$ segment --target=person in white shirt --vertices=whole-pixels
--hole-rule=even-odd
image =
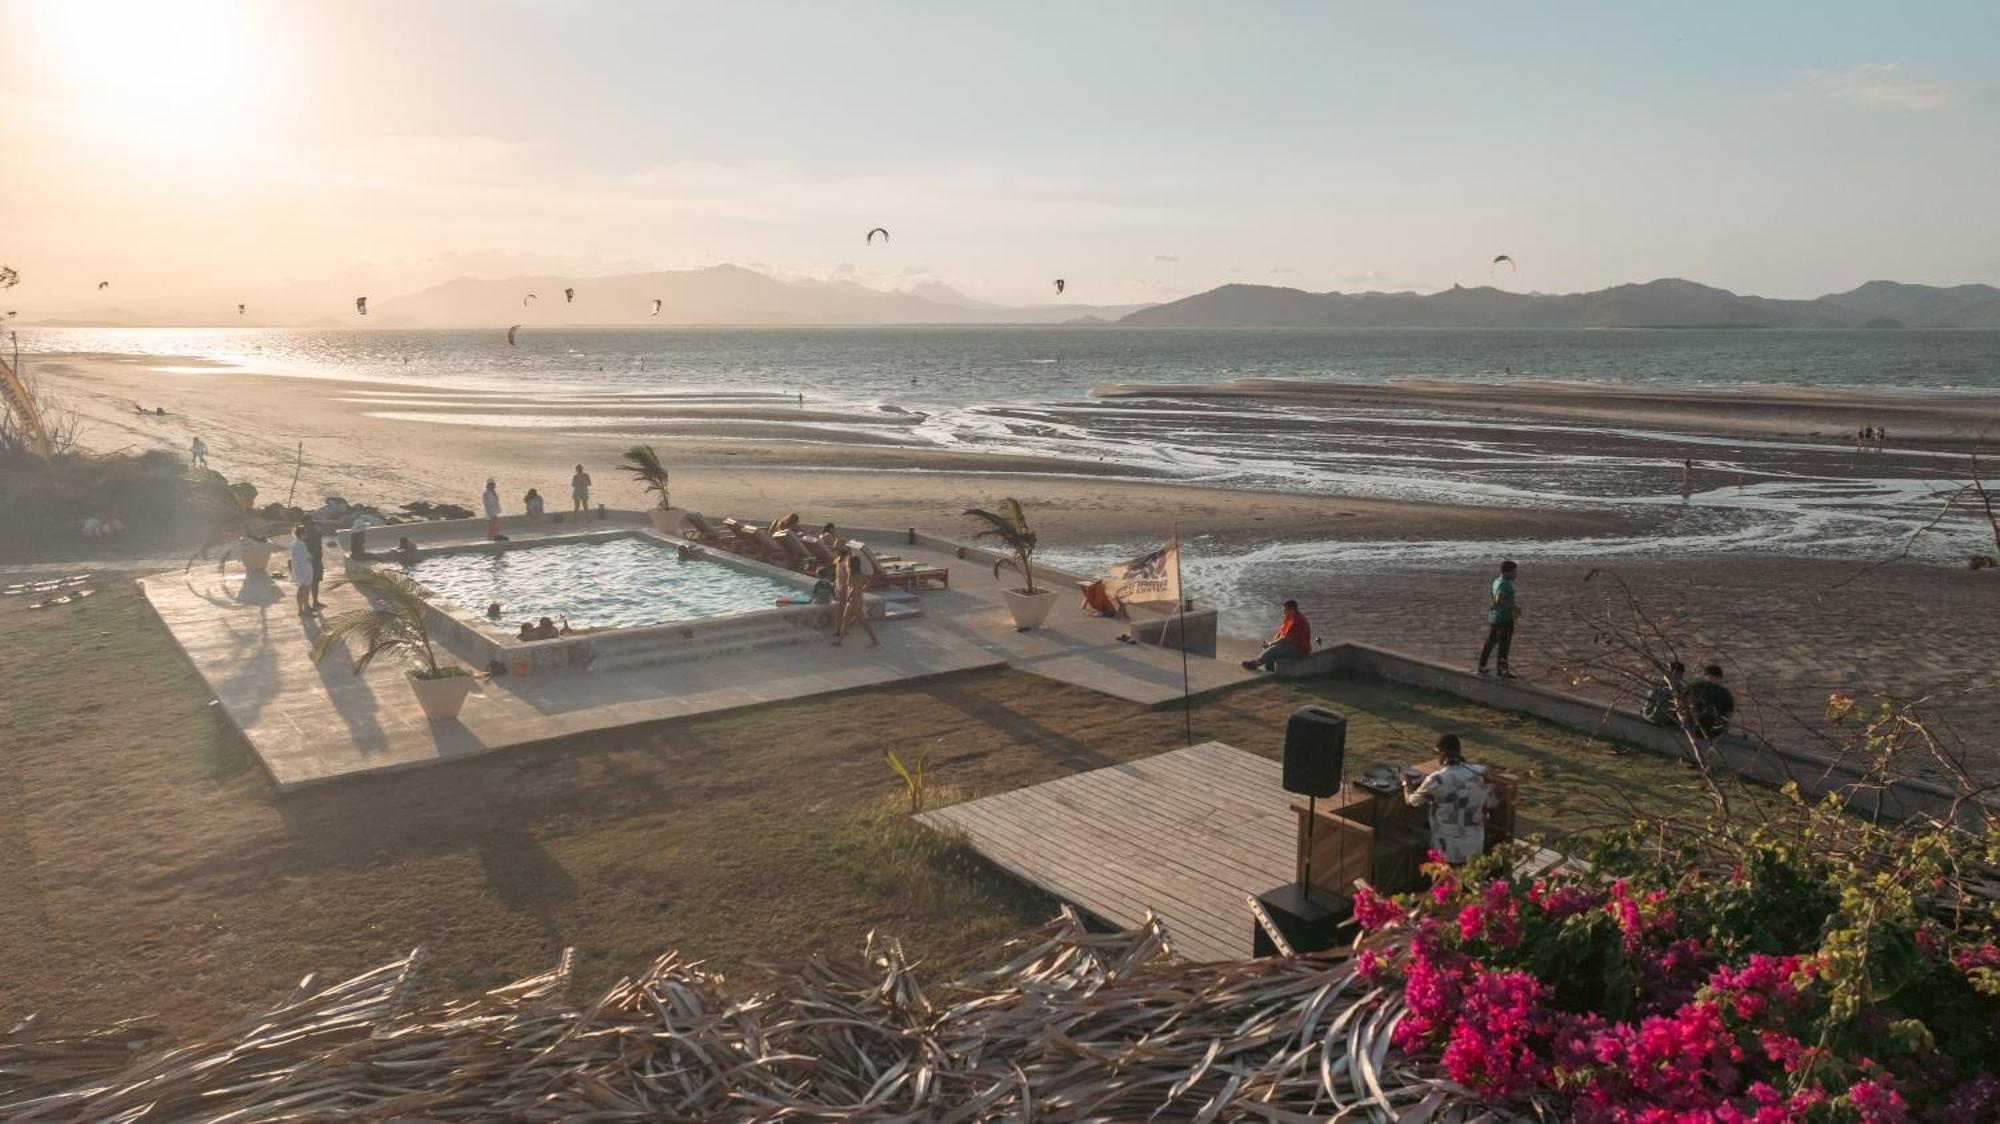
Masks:
[[[317,568],[306,538],[306,526],[301,523],[294,527],[294,537],[289,553],[289,571],[291,579],[295,586],[298,611],[302,614],[312,613],[311,594],[317,578]]]
[[[1432,850],[1441,853],[1447,863],[1458,866],[1483,851],[1487,811],[1498,804],[1498,790],[1481,772],[1466,763],[1459,738],[1453,734],[1443,734],[1435,742],[1442,765],[1413,786],[1409,776],[1403,776],[1403,793],[1409,806],[1429,808]]]
[[[487,536],[489,540],[497,540],[500,532],[499,523],[502,508],[495,479],[489,478],[481,498],[483,510],[487,520]]]
[[[592,480],[582,464],[576,464],[572,480],[572,491],[573,513],[581,515],[589,510],[589,494]]]

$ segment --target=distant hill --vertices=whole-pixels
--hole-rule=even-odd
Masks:
[[[128,293],[115,305],[83,305],[54,312],[65,319],[102,325],[290,325],[370,327],[504,327],[508,325],[771,325],[1056,324],[1087,315],[1113,321],[1143,306],[1067,303],[1012,307],[975,301],[938,282],[925,282],[906,292],[878,290],[852,281],[784,280],[733,264],[706,268],[590,277],[539,275],[495,279],[459,278],[408,294],[374,291],[352,279],[306,284],[294,282],[186,297],[136,298]],[[351,311],[354,296],[369,296],[369,315],[364,319]],[[575,301],[565,302],[564,289],[575,289]],[[650,315],[655,299],[662,302],[659,316]],[[238,301],[247,305],[245,314],[235,313]]]
[[[1172,327],[1493,327],[1604,328],[1628,327],[1825,328],[1894,327],[1919,328],[2000,328],[2000,288],[1982,284],[1941,287],[1873,280],[1849,292],[1805,300],[1785,300],[1743,295],[1685,280],[1665,279],[1574,294],[1520,294],[1488,287],[1454,288],[1436,293],[1315,293],[1289,288],[1233,284],[1131,313],[1118,322],[1122,325]]]

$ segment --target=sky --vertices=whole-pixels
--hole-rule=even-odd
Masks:
[[[126,291],[196,294],[248,283],[336,281],[383,294],[461,275],[593,274],[735,262],[787,277],[847,278],[894,289],[938,280],[985,301],[1050,301],[1056,276],[1076,303],[1158,302],[1231,281],[1347,291],[1477,285],[1557,293],[1672,275],[1771,296],[1813,296],[1877,278],[1944,284],[2000,278],[2000,3],[1278,3],[800,2],[668,3],[213,0],[0,0],[0,260],[21,270],[23,305],[81,299],[104,277]],[[863,245],[877,224],[894,240]]]

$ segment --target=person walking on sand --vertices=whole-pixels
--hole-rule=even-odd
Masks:
[[[294,538],[289,551],[289,575],[296,589],[296,604],[300,615],[310,615],[314,610],[311,600],[317,570],[306,537],[306,526],[302,521],[293,528]]]
[[[591,476],[586,472],[583,465],[576,464],[572,480],[572,490],[573,512],[580,516],[588,511],[589,504],[589,493],[592,482]]]
[[[1684,459],[1681,467],[1680,490],[1681,499],[1684,504],[1690,502],[1694,487],[1693,482],[1694,468],[1691,459]]]
[[[486,481],[485,489],[481,498],[482,508],[487,521],[486,537],[490,541],[497,541],[500,534],[501,501],[497,491],[497,483],[492,477]]]
[[[207,469],[207,447],[201,436],[197,435],[192,438],[190,449],[190,469]]]
[[[1499,575],[1491,584],[1487,619],[1489,628],[1477,662],[1476,673],[1483,676],[1487,674],[1489,659],[1497,653],[1497,675],[1503,678],[1516,678],[1510,666],[1510,651],[1518,609],[1516,605],[1514,580],[1518,567],[1512,559],[1501,562]]]
[[[1311,654],[1311,626],[1299,609],[1296,600],[1287,599],[1282,605],[1283,615],[1280,626],[1261,653],[1253,659],[1242,661],[1241,666],[1247,670],[1265,669],[1275,671],[1281,665]]]
[[[836,632],[831,644],[841,646],[849,628],[856,624],[869,636],[869,647],[879,646],[879,641],[867,617],[864,587],[865,583],[859,571],[860,556],[843,545],[836,561],[835,578]]]

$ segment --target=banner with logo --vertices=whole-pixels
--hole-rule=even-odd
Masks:
[[[45,459],[52,455],[48,434],[28,389],[13,368],[0,358],[0,396],[34,452]]]
[[[1177,537],[1158,550],[1111,567],[1105,583],[1105,592],[1117,602],[1132,604],[1155,602],[1178,602],[1181,598],[1179,574],[1178,544]]]

